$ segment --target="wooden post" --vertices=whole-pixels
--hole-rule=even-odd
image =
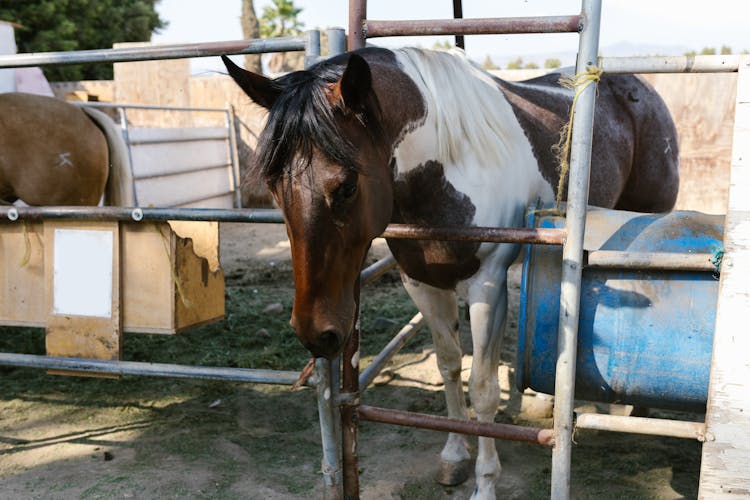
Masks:
[[[728,207],[724,237],[724,254],[722,264],[706,419],[706,440],[703,446],[700,480],[699,498],[711,499],[721,497],[746,498],[750,495],[750,364],[750,336],[747,330],[747,318],[750,311],[750,190],[750,55],[740,60]]]

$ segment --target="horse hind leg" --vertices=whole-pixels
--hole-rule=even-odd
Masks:
[[[407,291],[425,319],[430,329],[435,347],[438,368],[444,382],[448,417],[468,419],[468,413],[461,378],[461,363],[462,355],[458,331],[458,309],[455,291],[439,289],[413,280],[402,274],[402,280]],[[466,439],[460,434],[450,433],[440,456],[440,465],[436,475],[436,480],[439,484],[450,486],[461,484],[468,479],[471,469],[471,462]]]

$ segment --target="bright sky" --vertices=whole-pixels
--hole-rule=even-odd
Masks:
[[[746,0],[715,0],[711,2],[692,0],[603,0],[601,43],[603,49],[626,42],[643,46],[672,48],[674,53],[728,45],[736,52],[750,48],[748,29],[750,2]],[[161,17],[171,23],[167,29],[152,38],[153,42],[174,43],[233,40],[243,39],[240,24],[241,0],[162,0],[156,5]],[[552,54],[577,51],[578,36],[574,34],[552,35],[516,35],[496,36],[480,35],[467,38],[466,47],[469,56],[481,62],[490,53],[494,60],[534,54]],[[506,17],[574,14],[580,11],[580,0],[463,0],[464,17]],[[367,16],[371,19],[424,19],[452,17],[452,2],[448,0],[369,0]],[[295,5],[304,9],[299,17],[307,28],[347,27],[348,0],[295,0]],[[391,39],[372,39],[372,43],[389,47],[418,44],[428,47],[437,39],[419,38],[395,38]],[[194,74],[221,67],[216,58],[207,58],[192,64]],[[271,4],[270,0],[255,0],[256,13],[260,16],[264,6]]]

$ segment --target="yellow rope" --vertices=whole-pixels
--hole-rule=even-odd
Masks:
[[[602,69],[596,66],[589,66],[585,71],[572,76],[564,76],[558,81],[561,85],[575,90],[568,121],[561,132],[560,140],[554,149],[557,153],[557,157],[559,164],[560,175],[558,184],[555,211],[557,214],[561,214],[559,208],[561,204],[563,192],[566,185],[569,168],[569,159],[572,136],[572,125],[576,106],[578,98],[589,85],[594,82],[599,82],[603,73]]]

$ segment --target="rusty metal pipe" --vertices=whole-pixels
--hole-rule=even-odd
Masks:
[[[482,436],[514,441],[519,441],[549,446],[553,445],[553,429],[543,429],[497,423],[488,423],[417,413],[361,405],[358,411],[358,415],[360,419],[369,421],[449,432],[453,432],[470,435]]]
[[[565,33],[575,33],[579,32],[581,21],[578,15],[567,16],[465,19],[412,20],[402,21],[385,21],[364,19],[363,34],[364,38],[399,36],[452,35],[491,34]]]
[[[462,228],[440,227],[425,227],[402,224],[389,224],[382,236],[386,238],[421,239],[469,241],[504,242],[527,243],[553,245],[562,245],[565,237],[565,231],[561,229],[539,229],[474,227]]]
[[[367,4],[367,0],[349,0],[349,23],[348,46],[348,50],[352,51],[364,47],[366,43],[366,36],[363,30],[363,26],[366,20]]]

